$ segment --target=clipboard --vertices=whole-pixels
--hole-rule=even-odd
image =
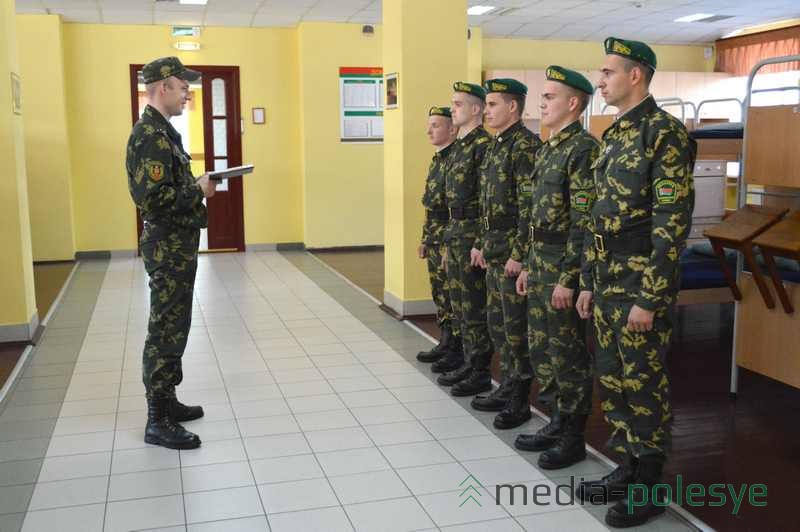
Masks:
[[[208,172],[209,179],[218,182],[228,178],[242,176],[246,174],[252,173],[254,169],[254,165],[250,164],[251,165],[245,165],[229,168],[224,170]]]

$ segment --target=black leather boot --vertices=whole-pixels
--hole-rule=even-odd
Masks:
[[[555,445],[562,432],[563,427],[561,416],[556,404],[554,404],[550,422],[539,430],[534,434],[522,434],[517,437],[514,444],[517,449],[528,451],[539,452],[544,451]]]
[[[447,373],[461,368],[464,364],[464,358],[463,345],[461,336],[453,336],[446,352],[443,357],[432,364],[431,371],[434,373]]]
[[[512,390],[511,397],[506,406],[502,411],[498,413],[493,422],[494,427],[501,430],[505,430],[515,428],[530,420],[532,416],[529,402],[530,390],[532,379],[514,379],[512,386]]]
[[[459,397],[463,397],[475,395],[479,393],[490,391],[492,388],[492,383],[491,376],[488,370],[484,370],[472,369],[468,377],[453,385],[451,389],[451,395]]]
[[[539,468],[551,470],[565,468],[586,459],[586,454],[584,434],[586,423],[588,416],[584,415],[564,414],[566,419],[562,421],[564,428],[562,433],[554,446],[546,450],[539,456],[538,464]]]
[[[512,388],[512,379],[507,377],[501,382],[500,386],[487,395],[477,395],[471,402],[471,406],[474,410],[489,412],[498,412],[503,410],[510,399]]]
[[[605,504],[610,501],[619,500],[626,497],[629,484],[636,482],[638,465],[638,460],[631,455],[627,455],[624,463],[608,474],[600,479],[581,482],[576,490],[576,496],[585,502],[587,501],[593,504]]]
[[[148,398],[148,419],[145,434],[145,442],[151,444],[158,445],[172,449],[193,449],[199,447],[201,443],[199,436],[184,429],[181,425],[174,421],[171,415],[171,407],[172,399],[163,397]]]
[[[455,370],[441,375],[437,379],[437,383],[443,386],[452,386],[468,378],[472,372],[472,368],[468,363]]]
[[[607,524],[616,528],[626,528],[643,525],[652,518],[664,513],[665,509],[663,494],[658,494],[660,505],[656,505],[653,499],[653,486],[661,482],[663,463],[663,458],[659,456],[645,456],[640,458],[637,474],[636,483],[644,485],[650,492],[646,504],[629,507],[627,496],[608,509],[605,519]]]
[[[171,400],[171,415],[173,420],[177,422],[185,422],[198,419],[204,416],[204,412],[202,406],[188,406],[181,403],[176,397]]]
[[[447,352],[453,336],[452,331],[449,325],[443,325],[440,338],[438,344],[428,351],[422,351],[417,354],[417,360],[424,363],[430,363],[435,362],[445,356]]]

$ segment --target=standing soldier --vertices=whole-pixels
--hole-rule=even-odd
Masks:
[[[561,469],[586,458],[584,430],[591,407],[592,380],[591,362],[584,340],[585,330],[574,306],[580,275],[581,259],[591,197],[594,193],[592,165],[598,154],[598,143],[581,125],[579,118],[589,103],[593,90],[591,83],[579,73],[556,65],[547,68],[541,103],[542,122],[551,132],[550,137],[537,154],[529,223],[529,258],[517,281],[518,292],[528,296],[528,340],[533,371],[539,383],[539,400],[551,406],[551,421],[534,435],[519,435],[514,444],[519,450],[544,451],[539,457],[538,464],[542,469]]]
[[[471,252],[473,264],[486,268],[487,300],[487,319],[492,340],[501,357],[501,369],[505,378],[501,386],[488,396],[474,399],[472,403],[473,408],[486,411],[500,411],[493,422],[497,429],[514,429],[531,418],[529,400],[531,380],[531,370],[527,350],[526,298],[517,293],[515,285],[526,253],[527,227],[520,230],[519,218],[527,218],[525,212],[530,206],[531,184],[536,152],[542,144],[539,137],[525,127],[521,120],[528,88],[515,79],[492,79],[485,82],[487,124],[496,131],[481,168],[481,198],[482,231]]]
[[[449,218],[445,196],[445,172],[446,162],[456,138],[457,131],[453,124],[449,107],[432,107],[429,111],[427,134],[431,143],[437,150],[432,159],[427,177],[425,190],[422,200],[426,215],[422,231],[422,241],[418,249],[419,259],[426,259],[433,299],[437,309],[437,323],[441,331],[439,344],[429,351],[421,352],[416,356],[419,361],[427,363],[437,361],[451,350],[463,356],[460,331],[451,309],[447,276],[442,264],[444,234]]]
[[[672,336],[674,308],[679,287],[679,257],[689,233],[694,200],[692,171],[697,148],[683,124],[657,106],[648,88],[656,67],[656,54],[644,43],[609,37],[605,42],[606,56],[599,85],[607,103],[620,109],[616,121],[604,134],[601,154],[595,165],[596,197],[590,213],[593,247],[585,256],[587,265],[577,306],[582,317],[589,317],[593,295],[597,348],[597,370],[603,393],[602,411],[613,428],[609,444],[612,449],[625,455],[623,464],[601,480],[582,482],[576,493],[582,498],[606,497],[621,500],[607,511],[606,523],[617,528],[639,525],[665,510],[653,500],[628,512],[626,496],[629,483],[645,484],[649,489],[661,480],[663,465],[670,450],[672,417],[666,359]]]
[[[490,141],[489,135],[482,126],[482,119],[485,102],[485,90],[479,85],[462,82],[455,82],[451,111],[454,126],[458,128],[458,139],[454,144],[446,172],[446,200],[451,218],[446,233],[446,252],[444,260],[447,268],[452,307],[460,326],[464,352],[469,359],[466,365],[461,354],[451,352],[433,365],[433,372],[448,372],[438,378],[437,383],[446,386],[453,386],[451,393],[457,396],[473,395],[491,389],[491,378],[489,370],[493,349],[486,324],[486,296],[485,271],[471,263],[470,251],[479,233],[479,169]]]
[[[141,215],[144,225],[140,241],[140,250],[150,281],[150,311],[148,332],[143,353],[143,378],[148,406],[148,418],[145,433],[145,442],[175,449],[189,449],[201,446],[199,437],[183,428],[179,423],[203,417],[202,407],[184,405],[177,400],[175,388],[182,382],[182,358],[190,328],[200,229],[207,226],[207,211],[202,199],[214,196],[215,184],[205,174],[195,181],[190,169],[190,158],[183,149],[180,135],[169,122],[170,117],[181,115],[189,98],[189,82],[199,78],[200,73],[185,68],[176,57],[168,57],[156,60],[144,66],[142,71],[149,101],[140,119],[135,125],[128,142],[126,166],[130,193]]]

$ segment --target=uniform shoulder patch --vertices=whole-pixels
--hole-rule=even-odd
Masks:
[[[164,164],[159,161],[149,161],[145,163],[145,171],[151,181],[158,182],[163,178],[164,174]]]
[[[579,212],[588,212],[590,205],[590,196],[588,192],[584,191],[579,191],[571,195],[572,208]]]
[[[656,188],[656,198],[659,204],[674,204],[677,198],[678,186],[675,181],[668,179],[662,179],[657,182],[655,186]]]

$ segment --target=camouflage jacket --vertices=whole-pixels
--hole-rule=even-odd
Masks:
[[[526,229],[529,251],[526,268],[532,281],[549,284],[557,283],[567,288],[578,289],[584,236],[589,220],[589,209],[595,193],[592,164],[599,154],[599,143],[576,121],[557,133],[552,135],[537,152],[532,188],[532,194],[529,220],[521,218],[520,231]],[[530,229],[522,224],[529,224],[529,228],[568,235],[565,244],[540,241],[530,241]]]
[[[447,159],[451,152],[454,144],[450,144],[433,155],[428,172],[425,189],[422,199],[422,203],[426,211],[426,216],[422,230],[422,244],[437,245],[443,242],[447,222],[439,220],[429,216],[429,211],[440,210],[447,210],[447,205],[445,194],[445,172]]]
[[[509,229],[487,229],[487,223],[494,219],[502,219],[527,217],[527,210],[530,204],[531,182],[534,166],[535,155],[542,143],[538,136],[526,128],[520,120],[492,139],[480,170],[480,203],[482,222],[479,237],[475,243],[475,247],[482,250],[485,259],[505,262],[509,257],[521,262],[526,255],[525,245],[527,228],[521,232],[517,226]]]
[[[190,157],[183,149],[180,135],[159,111],[148,105],[145,109],[141,118],[135,125],[128,141],[126,165],[129,191],[144,221],[187,228],[201,228],[207,226],[207,211],[203,201],[204,196],[201,189],[196,185],[190,169]]]
[[[587,232],[584,258],[586,262],[581,281],[582,286],[592,287],[597,298],[630,300],[641,308],[653,311],[673,303],[679,288],[679,257],[689,233],[694,202],[693,167],[696,155],[696,144],[680,121],[658,107],[651,95],[616,120],[604,134],[601,153],[594,166],[596,197],[591,210],[590,231],[606,238],[632,240],[640,233],[649,240],[651,252],[637,252],[599,251],[590,241],[594,236]]]
[[[474,209],[476,213],[475,219],[465,220],[459,220],[451,219],[445,234],[445,240],[465,239],[469,241],[469,246],[477,238],[479,230],[478,212],[479,208],[479,169],[483,160],[491,138],[483,127],[479,126],[454,142],[447,164],[445,172],[446,194],[447,208],[452,209],[459,208]]]

